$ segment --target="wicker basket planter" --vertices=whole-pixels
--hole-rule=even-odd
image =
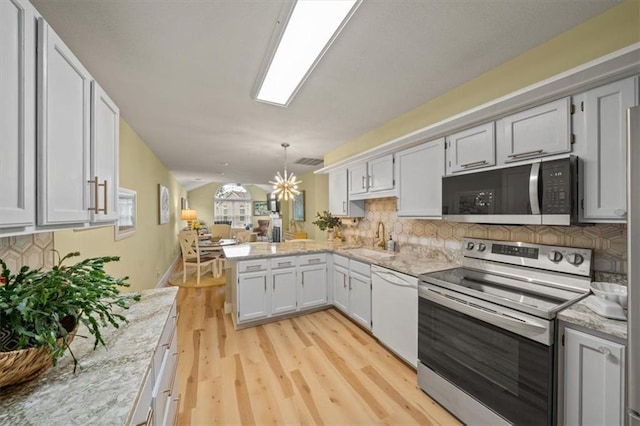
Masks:
[[[51,368],[53,364],[51,354],[51,348],[40,346],[30,348],[5,352],[0,352],[0,388],[21,383],[32,380],[36,378]],[[67,345],[71,343],[76,333],[76,328],[66,336]],[[62,338],[58,340],[59,345],[63,344]]]

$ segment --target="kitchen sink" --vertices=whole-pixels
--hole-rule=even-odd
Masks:
[[[396,253],[389,253],[375,250],[366,248],[354,248],[352,249],[346,249],[345,253],[357,256],[360,256],[377,260],[381,260],[390,259],[394,257]]]

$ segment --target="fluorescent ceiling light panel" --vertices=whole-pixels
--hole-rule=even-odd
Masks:
[[[307,77],[353,13],[362,0],[298,0],[293,9],[274,55],[256,97],[257,100],[279,105],[286,106],[302,83]]]

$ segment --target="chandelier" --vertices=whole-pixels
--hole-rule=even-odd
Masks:
[[[286,150],[289,146],[288,142],[280,144],[284,149],[284,173],[282,176],[279,171],[276,174],[275,181],[269,181],[269,183],[273,185],[273,194],[277,196],[279,202],[283,197],[286,202],[287,201],[294,198],[294,196],[299,194],[298,185],[302,182],[296,179],[295,173],[288,174],[287,169],[287,163]]]

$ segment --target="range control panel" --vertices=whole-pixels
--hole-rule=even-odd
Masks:
[[[587,276],[591,275],[593,251],[589,249],[535,244],[518,242],[465,238],[462,249],[464,257],[486,260],[553,271]]]

